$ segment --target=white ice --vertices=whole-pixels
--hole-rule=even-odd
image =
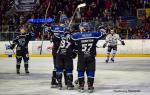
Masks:
[[[97,70],[96,69],[95,85],[94,83],[95,88],[95,92],[91,94],[87,93],[87,90],[85,93],[81,93],[76,90],[77,89],[69,91],[64,88],[63,90],[53,89],[55,88],[50,88],[51,77],[51,73],[53,68],[53,65],[52,58],[30,58],[29,68],[30,72],[30,75],[24,75],[24,66],[22,62],[21,66],[22,64],[21,71],[21,75],[17,75],[15,71],[15,65],[16,63],[15,58],[0,58],[0,95],[150,95],[150,58],[116,58],[116,62],[114,63],[109,63],[107,64],[104,62],[105,58],[97,58],[96,66]],[[76,79],[77,75],[76,68],[76,64],[77,60],[74,60],[74,79]]]

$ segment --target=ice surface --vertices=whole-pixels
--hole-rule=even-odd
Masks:
[[[105,59],[106,58],[97,58],[96,66],[97,70],[96,69],[95,86],[95,92],[91,94],[87,93],[87,90],[85,93],[81,93],[76,90],[69,91],[65,89],[65,87],[64,86],[63,90],[54,89],[50,88],[50,84],[51,74],[53,67],[52,58],[30,58],[30,75],[25,75],[24,72],[24,66],[22,62],[21,66],[22,64],[21,71],[21,75],[16,75],[15,68],[15,62],[16,64],[15,58],[0,58],[0,95],[150,95],[150,58],[116,58],[116,62],[114,63],[110,63],[108,64],[104,63]],[[76,60],[74,60],[74,68],[75,66],[74,73],[74,78],[75,80],[77,75],[76,68]]]

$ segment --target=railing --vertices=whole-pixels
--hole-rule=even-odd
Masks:
[[[6,41],[13,40],[13,38],[14,38],[20,33],[12,32],[0,32],[0,41]]]
[[[126,39],[131,39],[130,35],[131,37],[133,34],[131,35],[132,34],[128,32],[128,27],[134,28],[136,26],[144,26],[143,28],[147,31],[149,31],[150,25],[149,23],[139,23],[141,22],[136,19],[137,18],[130,17],[120,17],[116,22],[115,26],[119,27],[119,28],[123,30],[119,30],[122,32],[119,32],[119,33],[121,37],[121,38]],[[11,40],[16,37],[19,33],[17,31],[18,26],[14,25],[15,26],[11,25],[2,25],[2,31],[0,31],[0,41],[6,41]],[[98,27],[103,24],[103,25],[107,27],[108,26],[114,26],[114,22],[111,20],[106,21],[102,21],[99,19],[95,19],[90,21],[89,21],[92,25],[92,27],[94,31],[97,30]],[[42,30],[43,29],[37,30],[36,28],[38,27],[34,27],[35,32],[34,30],[35,34],[36,32],[36,38],[32,40],[41,40]],[[78,26],[79,22],[77,25],[77,23],[73,26]],[[48,40],[48,38],[46,38],[43,40]],[[33,24],[34,25],[30,27],[32,27],[35,25]],[[76,27],[75,27],[73,28],[78,28]],[[149,38],[150,40],[150,37]]]

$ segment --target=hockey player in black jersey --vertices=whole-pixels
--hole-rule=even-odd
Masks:
[[[53,42],[52,54],[53,58],[54,67],[52,75],[51,87],[54,88],[56,88],[58,85],[57,81],[56,68],[56,64],[57,62],[56,59],[57,61],[56,57],[58,49],[60,45],[61,40],[60,35],[62,35],[64,33],[65,29],[65,25],[67,18],[68,17],[63,18],[65,17],[61,18],[61,15],[59,21],[60,19],[59,24],[58,26],[58,24],[56,25],[57,24],[51,25],[50,32],[51,41]],[[67,84],[67,75],[65,70],[63,70],[63,73],[66,86]]]
[[[20,65],[23,57],[24,63],[25,73],[28,74],[29,74],[29,72],[28,67],[29,67],[28,63],[29,59],[28,44],[31,39],[34,35],[32,32],[28,32],[27,26],[25,25],[23,25],[20,29],[20,33],[13,41],[13,42],[10,47],[12,48],[10,49],[14,49],[14,48],[17,44],[16,51],[16,61],[17,59],[16,70],[17,74],[20,74]]]
[[[78,73],[79,89],[80,92],[84,92],[84,85],[85,83],[84,74],[86,71],[87,77],[88,91],[91,92],[93,92],[94,88],[93,84],[94,82],[95,71],[96,63],[95,65],[96,49],[96,45],[99,39],[100,39],[105,36],[105,33],[101,32],[96,32],[90,31],[90,27],[88,23],[84,22],[80,24],[80,32],[74,33],[71,37],[75,42],[76,43],[76,47],[78,51],[78,60],[77,67]]]
[[[63,35],[61,35],[61,42],[59,47],[57,51],[56,63],[57,73],[58,81],[58,85],[59,89],[62,89],[62,76],[63,70],[65,70],[67,75],[67,84],[66,82],[67,88],[68,90],[72,90],[74,86],[72,83],[73,81],[73,73],[72,75],[73,67],[73,56],[74,44],[71,40],[70,37],[70,33],[65,31]]]
[[[58,84],[57,82],[56,69],[56,57],[57,51],[59,47],[61,39],[60,40],[59,35],[62,35],[60,34],[64,31],[63,27],[61,27],[58,25],[52,25],[50,31],[51,31],[50,34],[51,40],[53,43],[52,53],[53,59],[54,68],[52,74],[51,86],[52,88],[56,88]]]

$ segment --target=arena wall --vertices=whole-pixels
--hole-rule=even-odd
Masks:
[[[150,57],[150,40],[125,40],[125,44],[127,45],[124,46],[120,44],[122,43],[118,42],[118,47],[117,56],[120,57]],[[51,56],[52,51],[50,50],[52,49],[47,49],[47,47],[52,47],[53,44],[49,41],[45,41],[43,42],[43,46],[42,51],[43,49],[42,55],[40,55],[40,49],[41,41],[30,41],[29,46],[29,48],[30,56],[35,57],[47,57]],[[13,54],[14,57],[13,51],[9,49],[6,49],[6,46],[10,44],[9,43],[8,41],[1,41],[0,44],[0,57],[7,57],[9,55]],[[103,45],[105,41],[103,40],[99,40],[98,44],[96,45],[100,48],[97,48],[97,56],[100,57],[106,56],[106,50],[107,50],[106,48],[102,48]]]

